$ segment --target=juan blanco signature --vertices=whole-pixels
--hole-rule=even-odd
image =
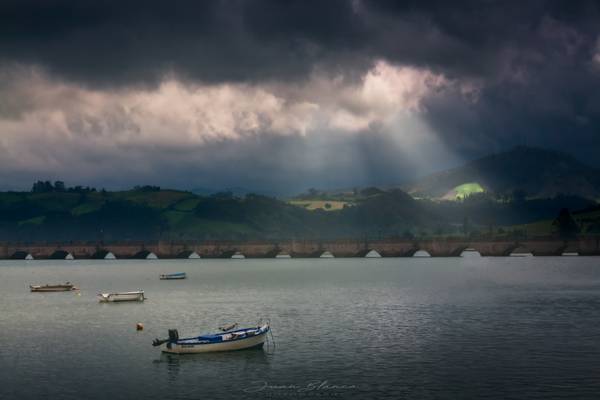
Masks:
[[[303,392],[322,391],[351,390],[358,389],[358,385],[334,384],[331,383],[326,380],[317,380],[308,382],[305,384],[271,384],[266,381],[253,381],[250,386],[243,389],[244,392],[249,393],[253,393],[270,390],[277,391],[294,391],[299,393]]]

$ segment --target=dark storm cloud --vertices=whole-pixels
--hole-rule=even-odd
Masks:
[[[395,66],[407,66],[441,76],[452,84],[439,86],[439,92],[422,98],[419,114],[441,142],[457,155],[467,159],[520,144],[564,149],[596,165],[600,147],[600,6],[594,1],[340,1],[120,1],[21,1],[0,2],[0,65],[6,69],[39,68],[48,79],[111,94],[158,87],[167,77],[189,85],[215,85],[233,83],[259,88],[277,85],[284,104],[309,102],[320,107],[319,119],[327,110],[329,92],[297,99],[288,86],[314,85],[320,79],[342,77],[349,85],[359,83],[380,59]],[[213,143],[206,141],[201,145],[202,160],[181,153],[177,165],[161,156],[170,153],[158,144],[154,153],[143,149],[150,160],[141,161],[147,168],[123,177],[131,182],[152,176],[153,171],[173,171],[171,179],[185,181],[198,170],[236,186],[245,180],[258,187],[272,185],[283,188],[290,175],[309,186],[347,184],[347,177],[358,177],[355,181],[394,182],[410,177],[410,164],[399,151],[408,145],[395,143],[395,136],[402,136],[402,126],[395,133],[370,126],[351,136],[316,126],[317,134],[272,139],[273,132],[255,132],[253,138],[266,138],[255,142],[244,136],[229,135]],[[19,97],[5,95],[0,100],[0,117],[15,118],[33,106],[34,89]],[[76,136],[79,129],[93,136],[95,120],[85,116],[80,124],[69,119],[68,134]],[[95,118],[108,127],[119,114],[113,110]],[[246,171],[256,171],[256,177],[236,175],[231,165],[237,163]],[[287,119],[300,122],[305,114],[293,109]],[[313,154],[312,163],[293,161],[306,152]],[[29,120],[34,132],[42,122]],[[243,106],[239,115],[253,111],[250,106]],[[338,101],[346,105],[351,102],[346,94]],[[276,108],[264,112],[272,116],[279,113]],[[339,118],[341,107],[330,107]],[[149,135],[140,131],[140,142]],[[243,101],[252,104],[251,95]],[[321,155],[329,162],[318,162]],[[0,91],[7,86],[0,81]]]
[[[596,39],[598,10],[593,2],[545,2],[535,1],[523,2],[371,1],[351,0],[309,1],[145,1],[9,1],[0,4],[0,39],[1,57],[7,62],[37,63],[64,77],[90,83],[136,83],[161,79],[163,74],[173,71],[191,79],[217,81],[301,78],[319,66],[332,71],[364,70],[378,57],[404,64],[426,66],[456,76],[468,75],[489,78],[496,74],[508,51],[540,53],[565,40],[578,41],[578,51],[587,51]],[[547,37],[540,33],[540,27],[547,18],[575,30],[574,38]],[[565,56],[559,51],[553,56]]]
[[[173,2],[153,1],[133,2],[59,1],[11,1],[0,4],[0,47],[4,61],[40,64],[61,77],[91,84],[131,84],[154,82],[161,79],[165,73],[174,72],[186,78],[204,81],[252,81],[258,79],[282,79],[306,75],[319,60],[331,57],[331,53],[354,52],[353,46],[359,41],[363,41],[362,20],[352,10],[350,3],[341,1],[280,3],[276,2],[267,3],[240,1],[177,1]]]

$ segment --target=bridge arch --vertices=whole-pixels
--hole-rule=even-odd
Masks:
[[[260,258],[277,258],[278,255],[282,252],[280,248],[277,246],[270,250],[260,255],[257,256]]]
[[[32,260],[34,259],[32,255],[28,252],[27,251],[17,250],[10,256],[10,259],[17,260]]]
[[[392,258],[403,257],[412,257],[412,256],[417,249],[403,250],[394,250],[386,249],[384,250],[380,250],[382,251],[377,250],[380,255],[384,258],[388,258],[388,257]]]
[[[145,259],[150,253],[150,251],[143,249],[134,254],[133,258],[136,259]]]
[[[377,250],[373,249],[369,249],[364,256],[364,258],[382,258],[382,256]]]
[[[181,259],[197,259],[201,258],[199,254],[197,252],[190,250],[186,250],[177,254],[176,258]]]
[[[319,258],[335,258],[334,254],[331,252],[327,250],[324,250],[319,256]]]
[[[245,259],[246,257],[242,252],[236,249],[229,249],[231,250],[226,250],[221,252],[218,257],[218,258],[229,259]]]
[[[472,247],[464,247],[466,248],[460,249],[460,253],[457,255],[464,258],[471,258],[476,257],[474,258],[482,257],[481,253],[476,249]]]
[[[533,254],[527,247],[520,245],[518,246],[514,246],[510,251],[508,255],[509,256],[518,257],[533,256]]]
[[[366,258],[379,258],[383,256],[380,252],[373,248],[366,248],[359,251],[355,254],[354,253],[353,257]]]
[[[287,252],[282,250],[283,251],[279,251],[275,256],[275,258],[280,259],[288,259],[292,258],[292,256],[291,254]]]
[[[133,258],[136,259],[158,259],[157,255],[153,252],[150,251],[146,249],[143,249],[136,253]]]
[[[576,246],[572,244],[568,245],[565,245],[560,251],[560,255],[563,256],[579,256],[579,248]]]
[[[410,256],[410,257],[421,258],[426,258],[431,257],[431,255],[429,251],[422,249],[418,249],[411,253]]]
[[[244,254],[239,251],[237,251],[229,258],[234,259],[244,259],[247,257]]]
[[[74,259],[73,255],[69,252],[68,251],[59,249],[55,251],[50,255],[49,259],[59,260],[72,260]]]
[[[218,253],[218,258],[228,259],[232,257],[236,252],[236,250],[231,250],[231,249],[229,250],[223,250]]]
[[[110,250],[103,248],[99,249],[97,249],[95,253],[92,256],[93,259],[116,259],[116,256]]]

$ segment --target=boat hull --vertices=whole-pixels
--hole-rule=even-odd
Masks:
[[[186,274],[184,273],[182,274],[163,274],[159,276],[160,280],[177,280],[186,279]]]
[[[60,292],[73,291],[78,289],[72,285],[49,285],[43,286],[31,285],[30,287],[30,291],[33,292]]]
[[[106,293],[98,295],[100,302],[117,302],[138,301],[145,301],[144,292],[131,292],[129,293]]]
[[[262,348],[267,338],[267,332],[260,334],[252,337],[224,342],[201,344],[187,344],[183,343],[171,344],[171,349],[166,346],[162,349],[162,352],[172,354],[192,354],[212,352],[222,352]]]

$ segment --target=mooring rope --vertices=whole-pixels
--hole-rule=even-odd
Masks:
[[[269,323],[269,331],[267,335],[267,354],[274,354],[276,347],[276,345],[272,331],[272,329]],[[269,338],[269,334],[270,336],[270,341]]]

